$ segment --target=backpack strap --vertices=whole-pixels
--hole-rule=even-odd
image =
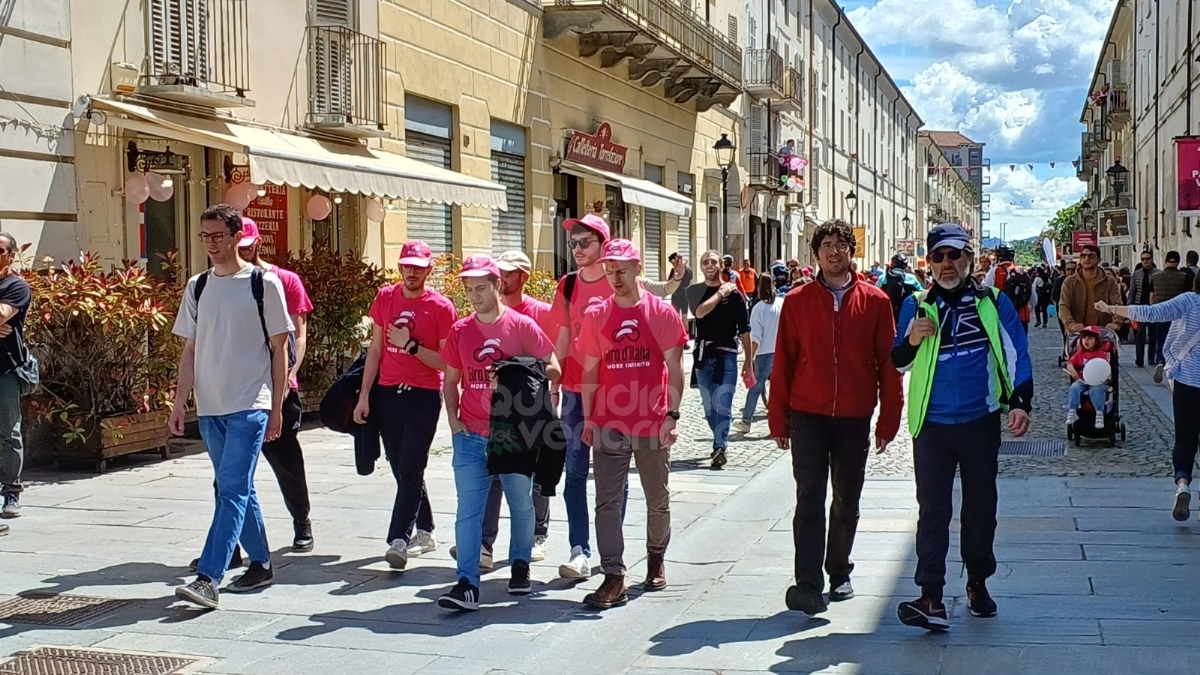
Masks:
[[[198,304],[207,283],[212,270],[207,270],[198,277],[195,284],[193,294],[198,310]]]
[[[264,339],[270,354],[273,356],[273,348],[269,336],[265,320],[264,305],[264,271],[260,268],[256,266],[251,269],[251,286],[252,294],[256,304],[260,324]]]
[[[564,297],[564,305],[569,321],[570,313],[570,307],[573,295],[578,278],[579,271],[572,271],[565,275],[564,288],[563,287]]]

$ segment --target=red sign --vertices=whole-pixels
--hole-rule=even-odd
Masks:
[[[277,264],[282,263],[288,250],[288,187],[278,185],[268,184],[263,187],[267,194],[252,201],[243,212],[245,216],[254,220],[258,225],[261,237],[260,255],[270,262]]]
[[[573,162],[616,173],[622,173],[626,160],[627,148],[611,142],[611,129],[608,123],[602,123],[593,135],[575,131],[572,135],[567,144],[565,159]]]
[[[1098,241],[1096,232],[1092,231],[1086,231],[1076,230],[1072,232],[1072,240],[1071,249],[1074,251],[1080,251],[1081,247],[1087,245],[1096,246]]]
[[[1200,217],[1200,137],[1176,138],[1177,184],[1177,209],[1179,217]]]

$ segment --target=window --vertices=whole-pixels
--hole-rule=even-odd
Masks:
[[[320,26],[340,26],[353,28],[357,25],[353,20],[353,6],[358,3],[352,3],[348,0],[313,0],[311,8],[311,25]]]
[[[452,136],[453,114],[451,108],[443,104],[410,95],[405,95],[405,127],[406,155],[413,159],[449,170],[452,164]],[[407,238],[424,240],[435,253],[451,252],[453,243],[452,210],[446,204],[433,204],[421,202],[409,202],[407,208]]]
[[[491,124],[491,138],[492,180],[506,187],[507,211],[493,209],[492,252],[497,255],[509,250],[527,251],[526,242],[527,215],[526,210],[526,132],[523,128],[494,119]]]
[[[662,213],[658,210],[646,208],[644,212],[643,233],[644,238],[643,255],[644,274],[648,278],[656,280],[660,279],[662,240]],[[644,166],[644,179],[662,186],[664,179],[664,167],[647,163]]]
[[[695,209],[688,217],[679,217],[676,250],[684,259],[691,268],[694,264],[692,258]],[[680,193],[694,200],[695,196],[695,184],[693,174],[679,172],[678,176],[677,188]]]
[[[728,18],[728,36],[730,40],[736,44],[738,43],[738,18],[734,15],[730,15]]]

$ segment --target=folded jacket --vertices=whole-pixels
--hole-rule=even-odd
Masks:
[[[488,471],[493,475],[512,473],[532,476],[542,495],[553,496],[564,467],[566,451],[566,436],[551,402],[545,362],[533,357],[512,357],[493,362],[498,386],[491,396],[489,439],[487,446]]]

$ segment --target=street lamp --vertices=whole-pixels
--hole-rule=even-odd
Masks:
[[[850,191],[845,197],[846,206],[851,215],[851,220],[853,220],[853,214],[857,206],[858,198],[854,191]]]
[[[733,162],[736,146],[728,137],[726,133],[722,133],[720,137],[716,142],[713,147],[717,157],[717,163],[721,170],[722,180],[722,229],[725,239],[725,251],[729,252],[728,215],[728,171]]]
[[[911,236],[910,232],[910,228],[912,221],[910,217],[906,214],[902,219],[902,223],[904,227],[905,237],[908,238]]]
[[[1117,158],[1112,166],[1107,169],[1106,173],[1109,184],[1114,194],[1114,206],[1120,207],[1120,194],[1125,191],[1127,183],[1127,176],[1129,172],[1121,163],[1120,158]]]

